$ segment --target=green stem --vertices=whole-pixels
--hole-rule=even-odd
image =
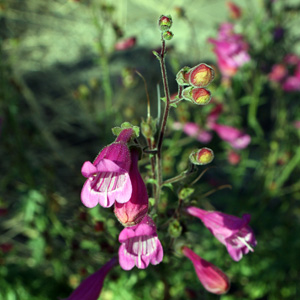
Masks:
[[[159,133],[157,145],[157,157],[156,161],[157,165],[157,188],[155,200],[156,206],[157,206],[160,195],[162,184],[162,163],[161,159],[162,153],[161,154],[163,140],[166,126],[169,112],[170,108],[170,96],[167,78],[167,76],[165,64],[165,60],[166,48],[165,41],[161,34],[162,48],[159,58],[161,71],[162,75],[164,90],[166,101],[163,117]]]

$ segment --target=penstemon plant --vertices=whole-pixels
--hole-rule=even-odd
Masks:
[[[119,235],[119,247],[118,256],[113,256],[104,266],[84,280],[74,292],[69,296],[69,300],[79,299],[94,300],[98,299],[105,277],[111,268],[119,264],[122,269],[128,271],[134,268],[145,269],[151,264],[156,265],[163,262],[164,252],[179,252],[190,260],[203,287],[209,292],[216,294],[223,294],[229,291],[230,281],[227,275],[214,265],[198,255],[190,249],[190,245],[183,243],[179,247],[174,245],[174,240],[181,235],[180,217],[184,215],[189,215],[200,219],[205,227],[226,247],[229,254],[234,261],[238,261],[256,246],[256,240],[253,232],[249,225],[251,215],[245,214],[242,218],[215,211],[207,211],[191,205],[188,200],[193,191],[191,186],[197,182],[207,169],[194,180],[189,180],[197,173],[197,166],[203,166],[212,162],[214,155],[213,150],[206,148],[196,149],[190,153],[188,169],[177,176],[168,179],[164,179],[162,166],[163,160],[163,145],[170,108],[179,106],[181,101],[188,101],[193,104],[202,106],[208,104],[211,98],[211,92],[206,88],[214,80],[214,69],[207,64],[201,63],[193,67],[183,67],[177,74],[176,79],[178,86],[178,92],[176,96],[171,98],[168,83],[165,61],[167,50],[167,42],[173,38],[173,34],[170,30],[172,26],[172,19],[169,15],[160,17],[158,23],[161,36],[161,48],[160,53],[153,51],[159,62],[162,75],[164,111],[159,120],[154,119],[150,113],[150,106],[148,98],[148,112],[147,119],[142,121],[141,129],[126,122],[112,130],[116,138],[114,142],[102,149],[93,162],[87,161],[83,164],[81,171],[86,180],[83,186],[81,194],[81,201],[88,209],[99,205],[105,208],[114,207],[114,214],[124,228]],[[178,194],[178,206],[171,218],[165,214],[159,212],[158,208],[164,186],[182,181],[190,181],[189,187],[182,188]],[[141,157],[148,157],[149,167],[151,171],[151,179],[146,182],[152,186],[148,191],[144,180],[139,170],[138,162]],[[166,228],[168,224],[168,234],[171,242],[167,248],[167,241],[160,241],[157,234]]]

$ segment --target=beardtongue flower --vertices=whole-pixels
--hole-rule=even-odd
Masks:
[[[163,249],[156,232],[156,227],[152,219],[147,215],[146,215],[142,221],[137,225],[130,227],[124,228],[121,232],[119,236],[119,241],[121,245],[119,249],[119,262],[122,269],[127,270],[131,270],[135,266],[140,269],[146,269],[150,263],[154,265],[158,264],[162,261],[163,257]]]
[[[248,214],[243,215],[242,219],[234,216],[219,212],[213,211],[206,211],[196,207],[187,207],[186,211],[191,215],[196,217],[200,219],[203,223],[220,242],[226,246],[228,251],[230,255],[233,260],[238,261],[246,254],[250,251],[255,251],[251,248],[257,244],[254,234],[252,230],[248,224],[250,221],[251,216]]]
[[[220,295],[225,293],[229,290],[230,286],[230,282],[228,278],[225,273],[224,273],[218,268],[214,265],[200,257],[190,249],[185,246],[182,249],[182,253],[191,260],[194,266],[197,275],[200,281],[204,287],[208,292]]]
[[[102,289],[104,280],[107,274],[117,263],[118,262],[117,257],[114,257],[101,268],[93,274],[88,277],[84,280],[82,282],[73,292],[66,300],[97,300]]]
[[[139,223],[143,219],[147,213],[148,209],[148,196],[146,187],[144,182],[139,172],[138,167],[138,161],[139,153],[137,149],[131,149],[131,165],[129,173],[129,176],[131,180],[132,188],[132,193],[131,197],[129,201],[125,203],[121,203],[115,202],[114,208],[114,212],[119,221],[126,227],[135,225]]]
[[[247,134],[244,133],[236,128],[230,126],[222,125],[215,123],[211,123],[210,126],[219,136],[221,139],[229,143],[233,148],[238,149],[243,149],[247,147],[251,141],[251,137]]]
[[[243,41],[243,37],[241,35],[234,33],[233,24],[229,23],[222,23],[219,29],[218,38],[216,39],[209,38],[208,41],[214,45],[214,51],[217,57],[217,62],[221,72],[224,77],[232,77],[236,73],[239,68],[250,60],[250,57],[247,51],[248,49],[248,44]]]
[[[83,204],[88,207],[93,207],[99,204],[104,207],[109,207],[113,205],[115,201],[122,203],[129,201],[132,193],[132,187],[129,172],[131,161],[129,149],[126,144],[130,139],[133,133],[132,128],[122,130],[115,142],[104,148],[98,155],[93,163],[86,161],[83,165],[81,171],[83,176],[87,178],[81,192],[81,199]]]

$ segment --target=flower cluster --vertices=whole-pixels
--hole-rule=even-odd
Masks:
[[[162,262],[164,254],[163,247],[158,237],[156,226],[150,215],[160,216],[157,207],[160,200],[162,188],[166,182],[175,182],[184,178],[198,166],[209,164],[214,159],[214,152],[206,147],[192,151],[189,157],[190,167],[182,174],[163,182],[161,157],[162,145],[169,112],[171,105],[186,100],[198,105],[205,105],[211,100],[211,92],[206,88],[214,78],[214,70],[206,64],[202,63],[192,67],[184,67],[177,73],[178,95],[172,100],[168,88],[164,58],[166,51],[166,41],[173,37],[173,33],[169,31],[172,25],[172,16],[161,16],[158,23],[161,34],[162,46],[161,53],[153,52],[160,62],[165,90],[165,109],[161,123],[154,120],[148,111],[147,120],[142,122],[141,130],[148,147],[142,147],[143,143],[138,140],[139,128],[128,123],[124,123],[119,127],[113,128],[113,133],[117,136],[114,142],[102,149],[93,162],[85,161],[80,172],[86,179],[81,192],[81,201],[88,209],[99,205],[105,208],[113,207],[114,214],[120,223],[124,226],[119,235],[118,261],[121,268],[128,271],[134,268],[145,269],[151,264],[156,265]],[[168,233],[171,238],[178,238],[182,233],[180,222],[177,216],[180,210],[201,219],[203,223],[221,243],[225,245],[233,260],[238,261],[257,244],[252,230],[248,225],[251,215],[244,215],[242,220],[236,217],[217,212],[208,212],[192,206],[181,205],[179,200],[179,205],[177,211],[167,223],[169,224]],[[201,129],[195,124],[185,124],[184,131],[202,140],[210,141],[212,129],[224,140],[237,150],[247,146],[251,138],[235,128],[218,124],[217,120],[223,106],[217,105],[210,113],[207,120],[206,140],[201,133]],[[199,280],[207,291],[217,294],[223,294],[229,290],[230,285],[228,276],[211,263],[202,258],[184,245],[181,249],[183,254],[192,261]],[[109,262],[81,283],[68,299],[73,300],[81,299],[96,300],[100,294],[105,276],[117,263],[117,258],[112,258]],[[154,202],[153,209],[150,209],[147,188],[139,170],[138,162],[142,154],[151,154],[148,161],[151,165],[152,195]],[[178,198],[188,198],[187,194],[179,192]],[[157,124],[162,124],[158,131]]]
[[[248,49],[248,44],[243,40],[243,36],[234,32],[234,25],[230,23],[224,23],[220,25],[218,36],[218,39],[209,38],[208,41],[214,45],[214,51],[217,57],[217,61],[218,65],[223,77],[229,78],[236,74],[239,68],[249,61],[250,61],[250,57],[247,51]]]
[[[273,66],[271,71],[269,75],[269,80],[273,82],[279,83],[283,90],[288,92],[295,91],[300,91],[300,59],[297,55],[293,54],[288,54],[290,55],[286,55],[282,62]]]

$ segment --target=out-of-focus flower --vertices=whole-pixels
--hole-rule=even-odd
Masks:
[[[104,207],[109,207],[113,205],[115,201],[122,203],[129,201],[132,193],[132,187],[129,172],[131,162],[130,153],[126,143],[129,141],[133,133],[132,127],[127,129],[123,129],[116,141],[103,149],[96,158],[93,164],[87,160],[83,165],[81,171],[83,176],[87,178],[81,192],[81,199],[83,204],[88,207],[93,207],[99,204]]]
[[[293,124],[294,128],[299,129],[300,129],[300,120],[296,120],[296,122],[295,120]]]
[[[279,82],[283,79],[285,78],[288,73],[286,66],[283,64],[277,64],[273,66],[270,75],[269,73],[269,78],[270,80],[275,82]]]
[[[0,251],[4,252],[2,253],[7,253],[11,251],[13,248],[13,244],[9,243],[2,243],[4,244],[0,244]]]
[[[183,131],[188,135],[196,138],[200,142],[205,144],[210,142],[212,138],[212,134],[209,131],[201,129],[199,125],[195,123],[191,122],[188,122],[183,125]]]
[[[115,50],[120,51],[126,50],[131,48],[135,46],[136,42],[136,37],[129,37],[129,38],[119,41],[115,44]]]
[[[107,274],[117,263],[118,262],[117,257],[114,257],[97,271],[93,274],[88,277],[84,280],[81,283],[72,293],[66,300],[97,300],[99,297],[100,293],[102,289],[104,280]]]
[[[274,30],[273,34],[274,40],[275,42],[279,42],[283,39],[285,31],[284,28],[280,27],[276,27]]]
[[[131,166],[129,171],[129,175],[131,180],[132,188],[132,193],[131,197],[129,201],[125,203],[120,203],[116,202],[114,206],[114,212],[119,221],[125,226],[132,226],[138,224],[144,218],[147,213],[148,209],[148,196],[146,187],[144,182],[140,174],[138,167],[138,163],[139,153],[137,149],[131,149]]]
[[[217,39],[209,38],[208,41],[214,45],[214,51],[217,56],[217,62],[221,72],[224,77],[232,77],[236,73],[239,68],[249,61],[250,61],[250,57],[247,51],[248,49],[248,45],[243,39],[242,35],[238,34],[234,32],[233,24],[229,23],[223,23],[220,27]]]
[[[231,149],[228,153],[227,160],[228,158],[228,162],[232,165],[235,165],[239,164],[239,163],[241,159],[240,155],[236,152],[232,150]]]
[[[251,141],[251,137],[249,135],[244,133],[236,128],[230,126],[222,125],[215,123],[211,123],[211,128],[218,134],[221,139],[229,143],[233,148],[238,149],[243,149],[247,147]]]
[[[199,279],[203,286],[208,292],[220,295],[226,293],[230,287],[230,283],[229,279],[225,273],[224,273],[218,268],[214,265],[200,257],[190,249],[185,246],[182,249],[182,253],[188,258],[190,259],[194,266],[197,275]]]
[[[231,1],[227,1],[226,3],[228,8],[229,8],[230,15],[232,19],[239,19],[241,17],[242,13],[241,8]]]
[[[119,262],[122,269],[127,270],[131,270],[135,266],[140,269],[146,269],[150,263],[154,265],[158,264],[162,261],[163,257],[163,249],[156,232],[156,227],[152,219],[147,215],[146,215],[142,221],[138,224],[132,227],[124,228],[121,232],[119,236],[119,241],[121,245],[119,249]]]
[[[293,54],[289,54],[287,55],[286,55],[282,62],[273,66],[271,71],[269,74],[269,80],[275,82],[279,83],[281,85],[282,89],[288,92],[295,91],[300,91],[300,59],[297,55]]]
[[[190,206],[186,210],[189,214],[196,217],[200,219],[203,223],[220,242],[225,245],[230,255],[233,260],[238,261],[246,254],[250,251],[254,251],[252,247],[256,246],[256,240],[254,234],[252,230],[248,224],[250,221],[251,216],[248,214],[243,215],[242,219],[237,217],[220,212],[212,211],[206,211],[196,207]]]

